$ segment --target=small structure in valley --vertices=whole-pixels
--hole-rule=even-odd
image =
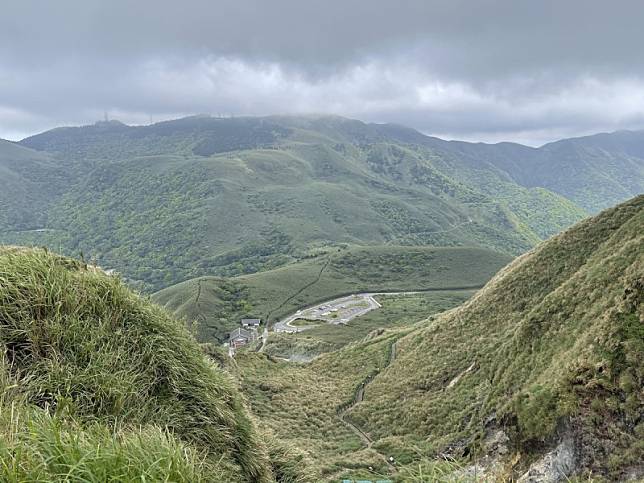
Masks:
[[[261,323],[261,319],[249,319],[241,319],[241,327],[236,329],[229,334],[229,345],[233,350],[246,345],[258,339],[258,328]]]
[[[261,319],[256,319],[246,318],[241,320],[241,326],[247,328],[254,328],[254,329],[258,328],[261,323]]]
[[[238,328],[230,333],[229,338],[229,345],[234,349],[239,347],[244,346],[253,341],[257,339],[257,330],[246,330],[242,328]]]

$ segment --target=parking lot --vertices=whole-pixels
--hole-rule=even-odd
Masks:
[[[345,324],[355,318],[363,315],[372,310],[379,308],[381,305],[374,297],[375,294],[367,293],[362,293],[348,296],[328,301],[306,309],[300,310],[283,320],[275,324],[274,330],[278,332],[298,332],[312,327],[320,323],[341,324]],[[311,325],[307,325],[306,321],[312,321]]]

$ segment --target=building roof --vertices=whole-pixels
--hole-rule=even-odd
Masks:
[[[242,338],[251,339],[251,335],[250,332],[242,328],[237,328],[231,332],[229,336],[230,340],[232,340],[238,338]]]
[[[246,318],[241,320],[241,324],[244,325],[260,325],[261,322],[260,319],[252,319],[248,318],[247,320]]]

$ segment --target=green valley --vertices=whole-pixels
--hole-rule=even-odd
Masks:
[[[479,288],[503,266],[511,260],[510,256],[479,248],[375,247],[345,247],[319,250],[302,261],[271,270],[232,278],[202,277],[167,288],[153,295],[153,300],[171,310],[174,314],[190,323],[195,322],[199,340],[204,342],[225,341],[229,332],[238,326],[242,317],[257,317],[272,323],[300,308],[350,293],[373,291],[411,291],[437,289],[466,289]]]
[[[0,250],[0,341],[4,349],[0,422],[0,472],[7,481],[53,481],[87,474],[91,481],[137,478],[143,473],[149,480],[282,482],[335,481],[342,478],[390,479],[403,482],[500,480],[553,478],[552,474],[596,480],[619,480],[636,471],[642,456],[642,395],[644,232],[644,195],[581,222],[506,265],[480,291],[455,290],[379,296],[384,306],[339,327],[321,324],[299,334],[273,334],[262,353],[241,349],[232,360],[217,344],[198,345],[180,321],[173,320],[165,310],[134,294],[116,277],[94,266],[38,249],[7,247]],[[355,290],[378,280],[404,289],[408,283],[440,288],[456,281],[474,283],[487,279],[509,257],[483,249],[399,247],[383,248],[346,247],[332,253],[323,251],[301,263],[246,277],[246,291],[272,311],[302,306],[315,295],[305,290],[320,282],[320,291]],[[221,312],[228,302],[220,284],[243,282],[204,279],[212,285]],[[298,285],[297,269],[313,284]],[[305,360],[310,362],[286,362],[289,356]]]
[[[552,471],[552,460],[563,473],[619,480],[642,458],[641,344],[642,196],[587,219],[590,214],[644,190],[643,162],[639,131],[560,141],[537,149],[506,143],[490,145],[443,141],[400,126],[369,124],[333,116],[230,118],[193,117],[146,126],[128,126],[114,121],[76,128],[60,128],[14,143],[0,142],[0,242],[44,248],[3,248],[0,254],[0,333],[5,349],[1,428],[3,473],[10,481],[59,479],[63,471],[82,472],[97,480],[138,475],[181,481],[333,481],[344,477],[412,481],[471,481],[481,474],[496,480]],[[297,320],[299,311],[353,294],[368,310],[353,319]],[[248,347],[228,352],[221,346],[243,318],[261,318],[265,326]],[[268,331],[289,316],[293,333]],[[140,299],[125,285],[151,295]]]
[[[641,390],[644,379],[640,362],[644,349],[642,336],[644,253],[644,197],[639,197],[579,224],[523,255],[499,272],[482,290],[459,308],[414,323],[394,324],[304,364],[282,361],[268,355],[243,352],[236,356],[234,369],[256,414],[281,437],[314,454],[319,478],[332,481],[345,477],[374,479],[392,476],[403,481],[431,481],[418,476],[439,474],[462,481],[474,481],[474,474],[496,480],[514,479],[527,472],[539,478],[550,478],[547,472],[559,471],[599,479],[618,480],[641,462],[644,452],[642,445],[643,405]]]
[[[644,9],[641,1],[470,1],[416,0],[296,1],[22,0],[3,2],[0,14],[0,483],[644,483]]]

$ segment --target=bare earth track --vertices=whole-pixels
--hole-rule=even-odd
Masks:
[[[379,374],[380,371],[370,375],[361,382],[357,389],[351,402],[347,405],[340,406],[338,409],[338,419],[344,424],[357,435],[358,435],[367,449],[373,449],[373,440],[361,429],[347,418],[348,415],[355,406],[364,400],[364,396],[366,388],[371,381]],[[384,370],[392,364],[396,356],[396,345],[397,341],[394,341],[390,347],[387,363],[382,370]],[[395,469],[395,463],[385,455],[375,450],[390,468]]]

